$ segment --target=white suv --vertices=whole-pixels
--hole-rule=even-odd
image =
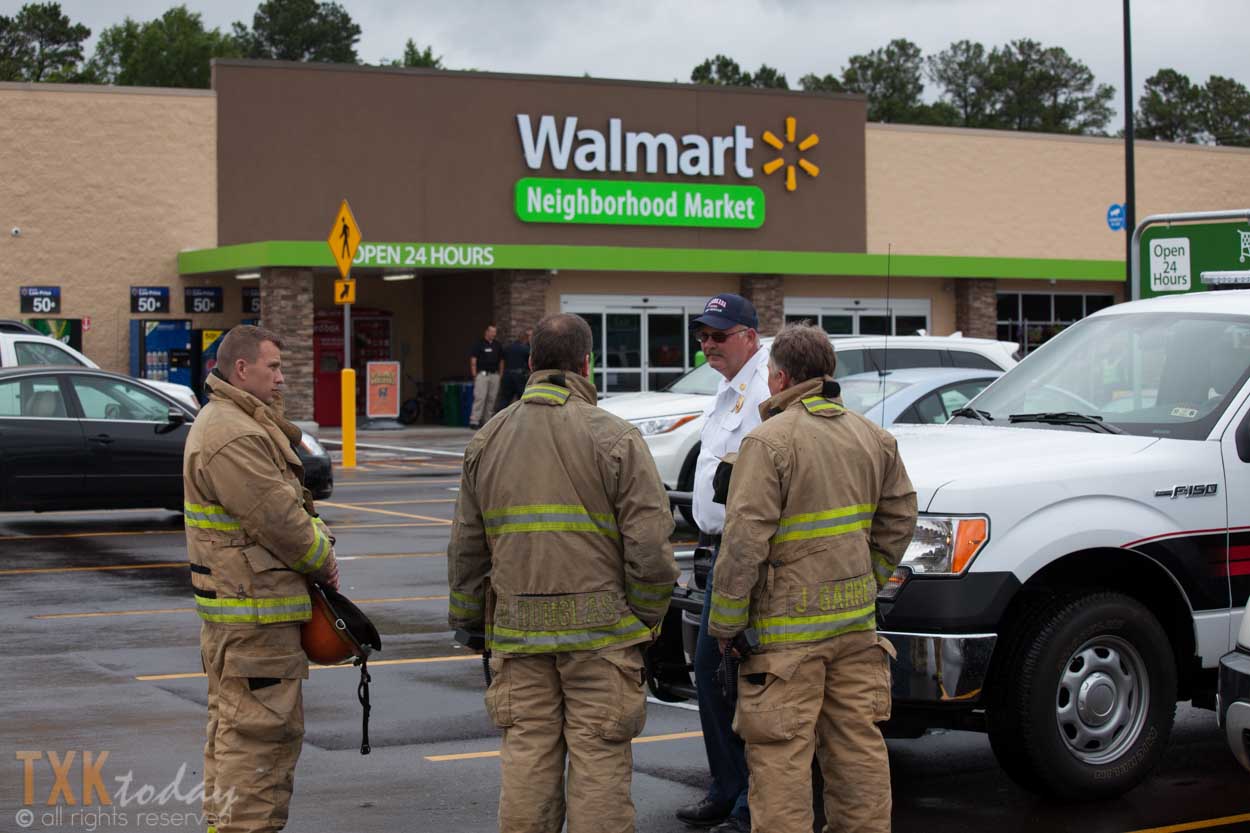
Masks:
[[[682,491],[691,491],[704,412],[711,402],[722,376],[711,366],[706,364],[692,370],[659,392],[617,395],[601,400],[600,407],[638,425],[652,453],[666,487]],[[831,338],[837,355],[836,377],[842,377],[864,372],[920,367],[1007,370],[1016,364],[1015,354],[1019,347],[1015,343],[956,336],[872,336],[867,337]],[[763,340],[765,350],[771,343],[771,337]],[[689,522],[688,508],[681,510]]]
[[[0,322],[0,368],[43,365],[58,366],[82,366],[98,369],[98,365],[86,356],[58,340],[38,333],[26,325],[16,322]],[[139,381],[174,398],[195,412],[201,407],[193,391],[186,385],[140,378]]]

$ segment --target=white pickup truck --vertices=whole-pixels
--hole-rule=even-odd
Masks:
[[[1108,308],[1070,327],[996,381],[946,425],[895,428],[901,454],[918,494],[919,526],[902,564],[878,599],[881,632],[895,644],[893,734],[916,736],[933,726],[986,731],[999,762],[1014,779],[1037,792],[1071,798],[1110,796],[1129,790],[1148,774],[1166,750],[1178,700],[1213,707],[1218,662],[1233,646],[1250,585],[1250,291],[1222,291],[1137,301]],[[676,593],[673,605],[689,617],[703,604],[697,583]],[[660,694],[674,675],[654,674]],[[671,672],[675,654],[656,645]]]

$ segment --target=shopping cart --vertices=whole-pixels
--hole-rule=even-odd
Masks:
[[[1250,255],[1250,231],[1237,230],[1240,236],[1240,245],[1241,249],[1239,262],[1244,263]]]

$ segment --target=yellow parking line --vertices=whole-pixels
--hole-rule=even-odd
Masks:
[[[1205,820],[1131,831],[1131,833],[1179,833],[1186,831],[1216,827],[1246,822],[1250,822],[1250,812],[1237,815]]]
[[[500,753],[498,750],[481,752],[449,754],[443,755],[425,756],[426,760],[433,762],[441,762],[499,757]],[[660,735],[646,736],[633,739],[632,744],[639,744],[687,739],[701,737],[702,731],[694,731]]]
[[[350,504],[326,501],[321,501],[320,505],[324,507],[340,508],[349,510],[380,514],[417,519],[417,520],[430,521],[447,525],[451,525],[451,520],[422,515],[368,507],[356,504]]]
[[[31,618],[41,620],[92,618],[123,616],[180,614],[195,613],[195,608],[168,608],[166,609],[150,609],[44,614],[35,614]],[[439,600],[448,600],[448,595],[434,595],[430,596],[422,596],[364,599],[358,599],[352,600],[357,604],[376,604]]]
[[[370,668],[388,665],[423,664],[475,660],[480,661],[480,656],[474,654],[436,657],[389,660],[378,660],[369,662]],[[204,678],[207,674],[200,673],[188,673],[157,675],[143,675],[134,677],[139,681],[159,681],[185,679]],[[315,671],[357,667],[350,664],[329,666],[313,665],[309,669]]]
[[[188,562],[160,562],[162,563],[82,566],[71,567],[25,568],[0,570],[0,575],[49,574],[81,572],[179,568],[188,568]],[[446,552],[431,552],[429,553],[404,553],[370,554],[347,556],[338,556],[338,561],[348,561],[378,559],[425,558],[444,557]],[[389,524],[384,526],[436,526],[436,524]],[[340,524],[335,527],[340,528],[347,525]]]
[[[167,530],[145,530],[36,534],[0,536],[0,541],[13,540],[31,540],[128,536],[185,534],[183,528]],[[347,522],[334,524],[333,530],[379,528],[443,526],[452,524],[450,520],[399,513],[390,513],[407,517],[418,518],[429,521],[425,523],[365,523]]]

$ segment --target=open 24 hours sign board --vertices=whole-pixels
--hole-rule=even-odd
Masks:
[[[1201,280],[1202,272],[1250,270],[1250,221],[1191,224],[1155,225],[1147,228],[1142,234],[1140,256],[1140,271],[1137,289],[1139,298],[1145,298],[1208,290]]]

